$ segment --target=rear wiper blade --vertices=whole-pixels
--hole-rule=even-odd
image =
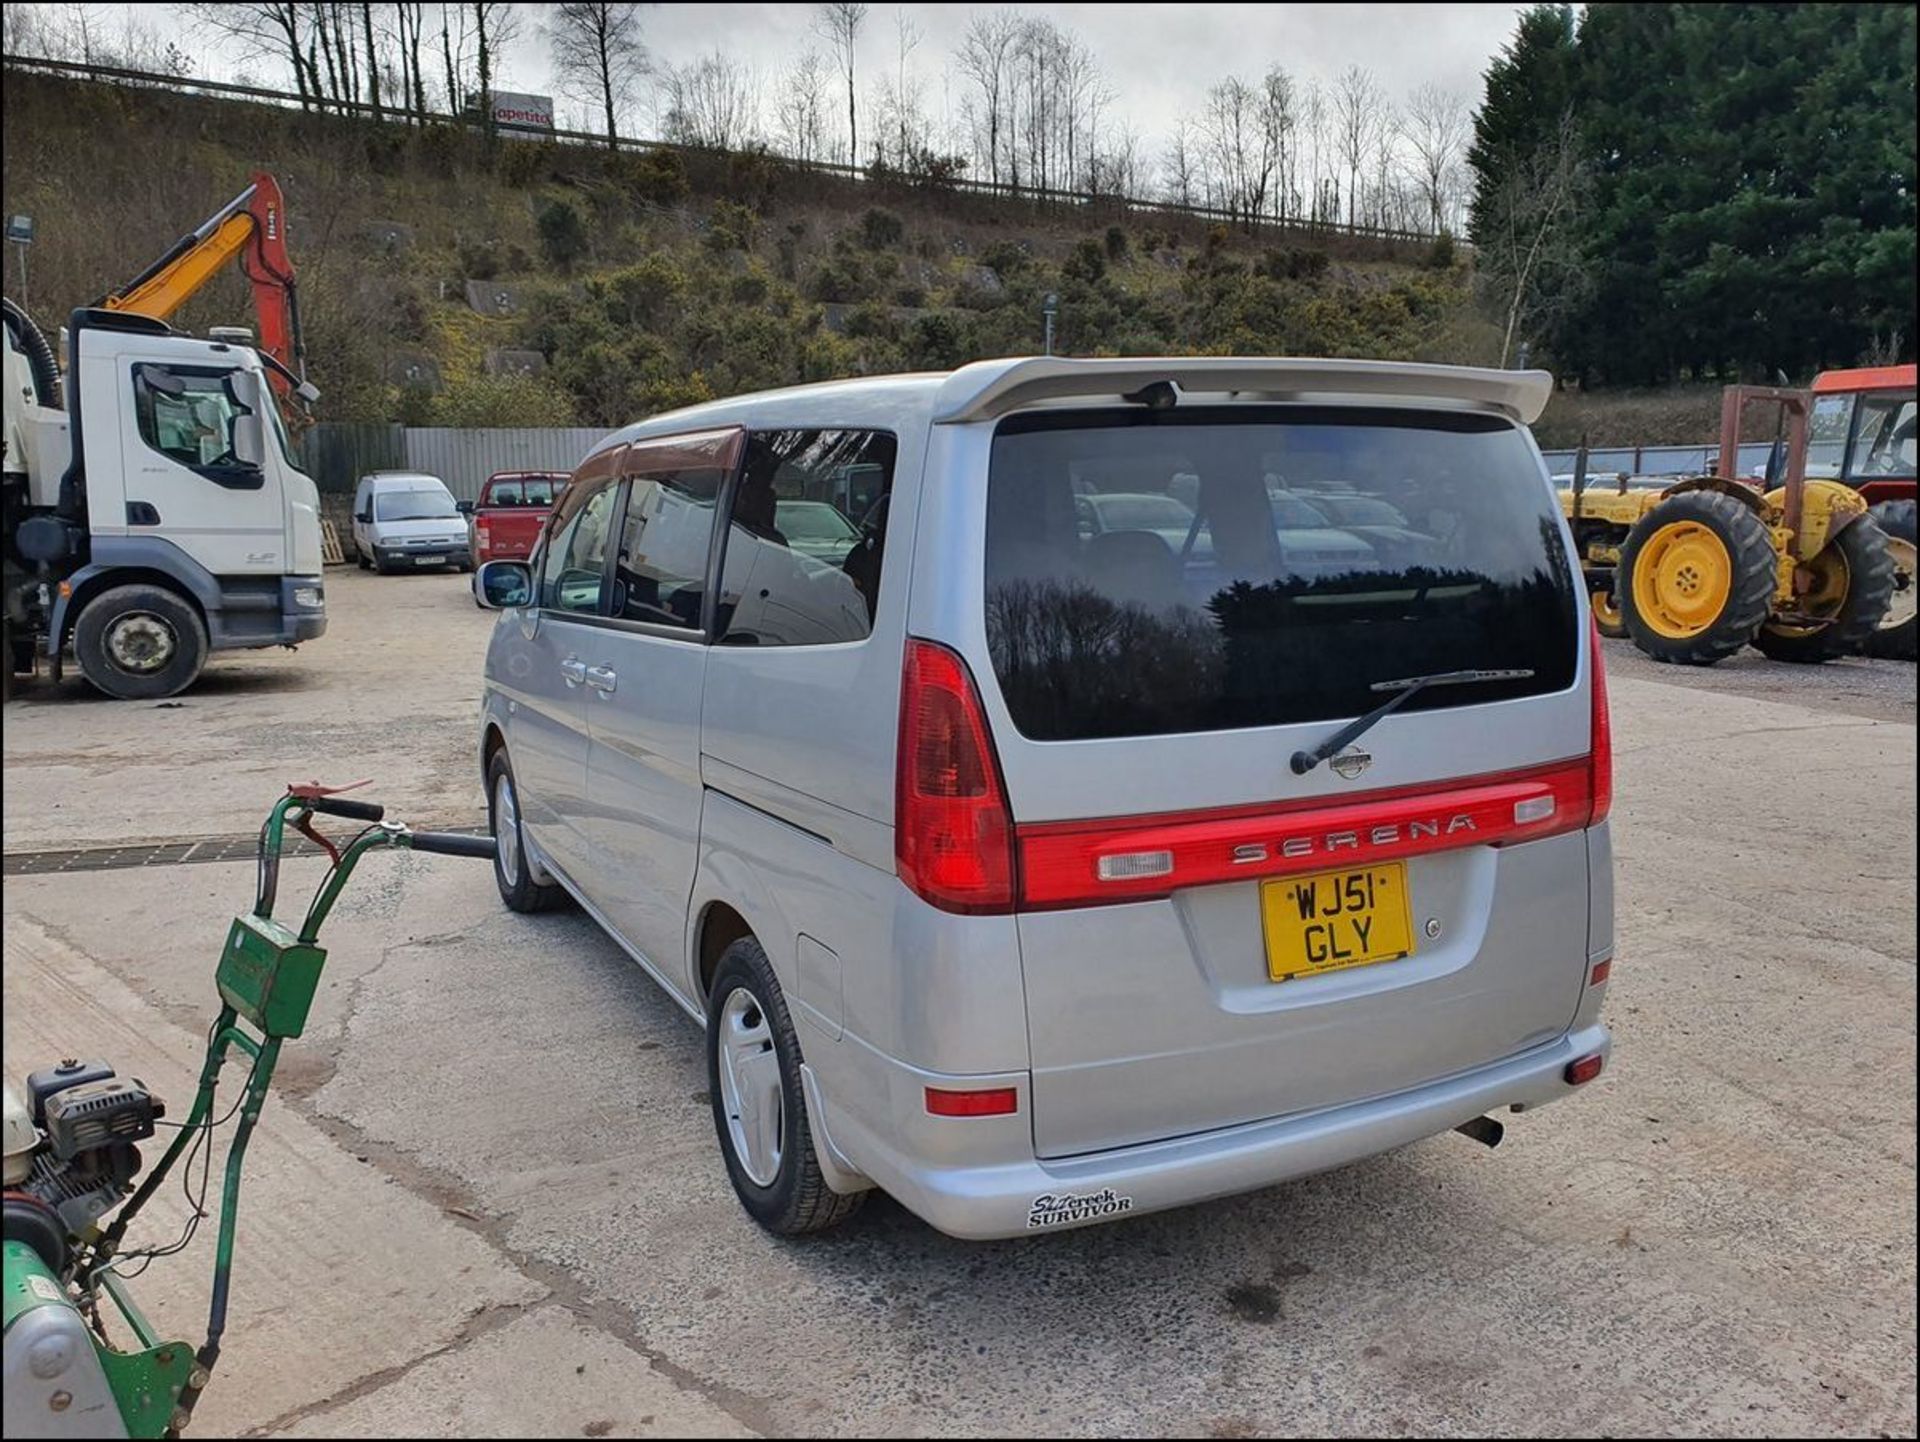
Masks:
[[[1535,672],[1529,668],[1468,669],[1390,680],[1371,684],[1370,690],[1377,692],[1391,691],[1395,693],[1390,699],[1334,734],[1311,751],[1296,750],[1289,763],[1296,775],[1305,775],[1326,759],[1354,741],[1404,703],[1429,686],[1452,685],[1533,678]]]

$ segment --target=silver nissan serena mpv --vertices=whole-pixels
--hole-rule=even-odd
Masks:
[[[705,1029],[713,1114],[725,1165],[748,1213],[781,1234],[837,1223],[875,1186],[955,1237],[994,1238],[1102,1221],[1265,1186],[1455,1129],[1491,1144],[1501,1127],[1485,1113],[1555,1101],[1600,1073],[1611,1041],[1598,1016],[1612,955],[1609,727],[1600,659],[1566,526],[1529,430],[1551,389],[1546,374],[1324,359],[1013,359],[740,397],[654,418],[608,437],[581,465],[531,561],[489,563],[479,585],[499,616],[487,659],[480,746],[505,901],[532,912],[570,893]]]

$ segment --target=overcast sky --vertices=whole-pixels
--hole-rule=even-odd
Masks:
[[[1204,4],[1126,3],[1033,4],[1008,7],[1053,18],[1089,43],[1136,130],[1156,146],[1178,115],[1199,110],[1206,88],[1229,73],[1253,79],[1276,62],[1298,79],[1328,81],[1351,63],[1370,68],[1397,102],[1419,84],[1433,82],[1477,103],[1486,62],[1512,32],[1519,6],[1492,4]],[[649,48],[658,60],[680,65],[720,47],[770,81],[813,39],[813,4],[665,4],[645,5],[643,23]],[[875,80],[893,58],[895,14],[904,11],[924,36],[911,64],[923,79],[927,108],[939,119],[948,64],[971,15],[990,6],[874,3],[860,41],[860,62]],[[538,23],[551,6],[528,3],[521,36],[504,57],[498,88],[553,94],[546,42]],[[131,15],[166,35],[179,35],[185,24],[175,7],[159,5],[94,5],[95,14]],[[220,65],[204,34],[183,37],[203,76],[219,78]],[[948,103],[957,117],[961,96],[955,81]],[[652,109],[643,103],[635,119],[647,124]],[[563,99],[560,108],[563,121],[578,108]]]

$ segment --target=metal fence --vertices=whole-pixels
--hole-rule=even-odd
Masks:
[[[1588,473],[1590,477],[1607,477],[1622,473],[1632,476],[1674,476],[1711,474],[1717,466],[1718,446],[1668,446],[1594,448],[1589,450]],[[1747,475],[1765,472],[1772,446],[1765,442],[1742,445],[1738,452],[1738,471]],[[1573,474],[1577,449],[1543,451],[1550,472],[1559,477]]]
[[[494,472],[509,470],[572,471],[591,448],[610,432],[597,428],[431,428],[394,425],[323,422],[310,427],[302,440],[302,462],[324,495],[345,495],[353,490],[360,476],[378,470],[411,470],[442,478],[457,499],[476,499],[485,479]]]
[[[1184,216],[1236,225],[1254,231],[1302,236],[1343,235],[1393,242],[1431,243],[1437,237],[1430,231],[1294,216],[1262,214],[1249,218],[1229,208],[1067,188],[1037,188],[962,176],[919,182],[907,174],[876,175],[860,167],[837,162],[803,160],[768,152],[780,165],[799,171],[861,181],[886,181],[905,186],[1069,206],[1108,206],[1131,212]],[[0,65],[102,83],[250,101],[402,124],[470,124],[469,118],[343,99],[319,99],[265,87],[11,54],[0,56]],[[672,151],[687,154],[726,154],[670,141],[616,135],[615,149]],[[608,138],[600,133],[556,128],[544,134],[558,144],[606,147]],[[1472,249],[1465,237],[1453,236],[1453,243],[1463,251]]]
[[[476,499],[486,478],[496,471],[525,469],[572,472],[593,446],[611,432],[597,428],[503,429],[403,428],[404,466],[441,478],[458,499]]]

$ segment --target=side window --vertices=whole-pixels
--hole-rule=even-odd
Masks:
[[[712,467],[628,478],[629,492],[616,562],[612,615],[625,619],[698,630],[722,471]]]
[[[1840,474],[1853,412],[1854,396],[1841,394],[1816,397],[1810,418],[1807,463],[1807,475],[1817,477],[1835,477]]]
[[[880,592],[885,528],[897,447],[892,434],[852,430],[785,430],[754,433],[748,440],[741,476],[732,502],[719,603],[719,638],[723,643],[780,646],[856,641],[869,635]]]
[[[555,511],[544,553],[540,583],[540,604],[543,608],[591,614],[598,612],[604,582],[606,553],[618,485],[610,479],[595,486],[584,486],[570,493],[564,511]]]
[[[235,437],[236,421],[252,411],[240,403],[228,386],[229,371],[211,371],[144,363],[134,366],[133,379],[136,420],[141,437],[148,446],[184,466],[201,472],[250,473],[257,468],[241,461]]]

